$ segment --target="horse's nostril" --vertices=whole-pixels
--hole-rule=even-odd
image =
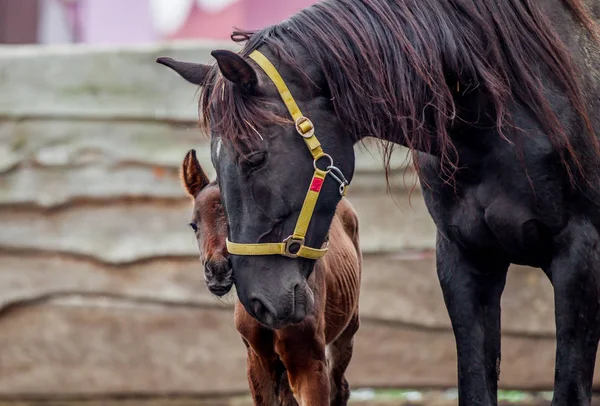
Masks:
[[[296,284],[293,290],[294,294],[293,301],[293,310],[290,318],[293,323],[298,323],[302,321],[306,317],[307,313],[307,301],[306,292],[304,289],[304,285],[300,284]]]
[[[231,280],[232,274],[231,269],[226,261],[212,261],[206,263],[205,267],[206,277],[216,282],[222,282],[226,281]]]
[[[256,299],[251,299],[251,306],[256,316],[259,317],[266,313],[266,309],[262,302],[258,299],[254,298]]]
[[[251,298],[250,301],[252,309],[256,318],[266,324],[267,326],[271,326],[277,318],[275,313],[270,310],[260,299],[256,298]]]

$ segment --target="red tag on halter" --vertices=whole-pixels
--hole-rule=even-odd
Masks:
[[[323,183],[323,179],[315,177],[316,178],[313,178],[310,188],[310,191],[320,192]]]

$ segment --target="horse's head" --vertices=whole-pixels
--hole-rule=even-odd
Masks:
[[[255,58],[246,58],[229,51],[212,51],[219,69],[162,58],[158,61],[173,69],[190,82],[204,86],[201,107],[211,127],[211,156],[218,175],[222,200],[225,207],[229,229],[229,249],[238,297],[248,312],[267,327],[278,328],[303,320],[313,304],[313,296],[307,283],[320,249],[325,246],[329,228],[341,195],[340,191],[344,177],[350,182],[354,169],[354,140],[343,132],[341,123],[333,109],[325,78],[317,69],[308,65],[304,73],[280,63],[277,68],[305,119],[292,116],[274,83],[272,74],[267,75],[264,64],[258,65]],[[304,208],[305,201],[318,198],[313,210]],[[322,150],[309,148],[317,138]],[[276,60],[271,53],[260,48],[271,61]],[[311,138],[313,126],[316,137]],[[301,61],[311,59],[306,55]]]
[[[210,292],[218,296],[223,296],[231,290],[233,283],[232,273],[225,242],[227,235],[227,230],[225,214],[221,205],[219,188],[216,183],[210,183],[196,157],[195,150],[190,150],[184,158],[181,169],[181,176],[183,185],[188,194],[192,197],[194,202],[192,218],[190,225],[196,237],[200,253],[200,259],[204,266],[205,281]]]

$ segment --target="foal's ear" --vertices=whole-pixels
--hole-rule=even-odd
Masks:
[[[182,163],[181,170],[181,179],[184,187],[190,196],[194,198],[197,196],[200,191],[210,183],[200,164],[197,159],[195,150],[191,149],[186,155]]]
[[[158,57],[156,62],[170,68],[179,74],[184,79],[193,84],[199,85],[203,84],[206,77],[210,69],[210,66],[201,64],[179,61],[173,59],[168,57]]]
[[[253,67],[242,57],[238,54],[228,50],[215,50],[210,53],[217,61],[218,66],[223,76],[230,81],[238,85],[246,91],[253,91],[258,83],[257,74]]]

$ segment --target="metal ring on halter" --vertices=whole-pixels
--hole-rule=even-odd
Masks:
[[[294,237],[290,235],[290,236],[283,240],[283,242],[285,246],[283,255],[290,258],[297,258],[300,250],[304,244],[305,239],[303,238],[299,239]],[[290,250],[291,246],[295,244],[298,244],[298,249],[293,254]]]
[[[311,120],[306,117],[302,116],[295,121],[295,127],[298,133],[304,138],[310,138],[314,135],[315,131],[314,126]],[[305,132],[301,129],[300,125],[305,122],[309,123],[311,128],[307,131]]]
[[[315,170],[319,169],[317,166],[317,161],[321,159],[321,158],[325,158],[329,159],[329,166],[328,164],[325,170],[327,172],[331,171],[330,170],[329,168],[333,167],[333,160],[331,156],[325,153],[323,153],[323,154],[313,160],[313,166]]]

